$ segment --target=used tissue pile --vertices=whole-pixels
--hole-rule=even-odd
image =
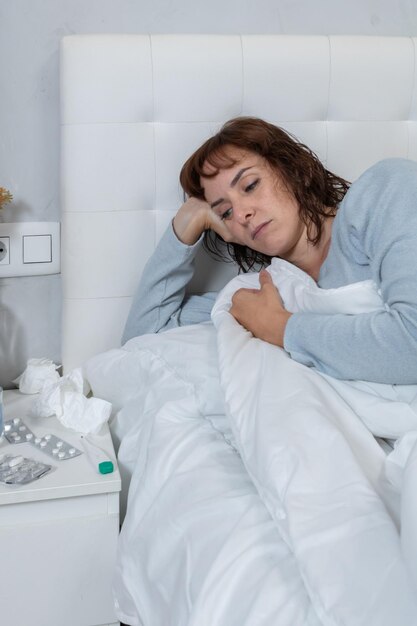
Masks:
[[[35,417],[48,417],[54,415],[64,426],[85,434],[97,434],[104,423],[109,419],[112,408],[112,404],[102,399],[86,396],[90,391],[88,384],[84,381],[80,367],[61,378],[57,372],[58,366],[50,360],[45,358],[39,359],[28,359],[26,370],[14,382],[19,385],[20,392],[26,394],[39,394],[32,406],[31,414]]]

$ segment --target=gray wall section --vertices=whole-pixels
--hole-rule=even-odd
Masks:
[[[38,358],[47,356],[59,362],[60,348],[60,330],[61,307],[60,280],[59,275],[52,276],[26,277],[0,280],[0,380],[8,384],[21,373],[28,359],[33,357]]]
[[[274,0],[98,0],[0,0],[0,186],[5,186],[15,195],[13,205],[0,217],[5,221],[59,221],[59,107],[58,74],[59,42],[63,35],[83,33],[241,33],[407,35],[417,35],[417,0]],[[45,356],[60,362],[60,333],[61,297],[59,276],[25,278],[0,279],[0,385],[8,387],[15,376],[23,370],[28,358]]]

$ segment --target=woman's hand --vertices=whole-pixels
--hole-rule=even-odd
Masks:
[[[226,241],[230,241],[230,234],[224,222],[213,210],[207,202],[194,198],[189,198],[180,208],[174,218],[173,223],[174,232],[179,240],[188,245],[192,245],[196,243],[205,230],[213,230]]]
[[[260,289],[240,289],[236,291],[232,299],[232,306],[229,312],[234,316],[236,320],[256,337],[283,348],[285,327],[291,315],[284,307],[278,291],[274,284],[270,275],[266,270],[262,270],[259,275]]]

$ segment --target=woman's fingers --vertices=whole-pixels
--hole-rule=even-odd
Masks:
[[[191,197],[181,206],[174,218],[173,223],[174,232],[179,240],[188,245],[192,245],[196,243],[204,231],[208,230],[212,230],[220,236],[224,241],[229,242],[231,241],[230,233],[224,221],[217,215],[206,201]]]
[[[192,245],[196,243],[202,234],[207,228],[207,212],[212,210],[205,201],[194,198],[189,198],[180,208],[174,218],[173,223],[174,232],[179,240],[188,245]]]
[[[208,219],[207,225],[208,229],[212,230],[221,237],[224,241],[229,242],[231,241],[231,237],[230,232],[225,222],[209,207]]]
[[[259,274],[259,279],[260,285],[261,287],[268,284],[275,286],[273,282],[272,278],[268,271],[266,269],[262,269]]]
[[[259,279],[261,291],[263,289],[268,289],[272,288],[278,297],[281,305],[284,310],[285,310],[283,302],[278,289],[275,285],[272,278],[270,274],[266,269],[262,269],[259,274]]]
[[[253,334],[253,336],[282,347],[283,345],[285,327],[291,314],[283,308],[279,294],[273,283],[269,283],[268,277],[261,276],[259,281],[264,281],[260,289],[247,289],[243,288],[236,291],[232,298],[232,305],[229,311],[238,322]],[[274,289],[269,289],[271,285]]]

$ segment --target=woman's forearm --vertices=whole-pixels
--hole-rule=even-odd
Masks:
[[[185,297],[186,287],[194,274],[194,260],[201,243],[197,242],[194,246],[187,246],[178,240],[170,224],[144,269],[137,290],[134,295],[122,338],[122,345],[133,337],[148,333],[157,332],[166,326],[171,318],[179,313]]]
[[[417,333],[415,328],[396,311],[379,311],[355,315],[324,315],[308,313],[296,313],[288,320],[284,338],[284,347],[290,354],[292,358],[306,365],[315,367],[320,371],[339,379],[354,380],[365,380],[378,383],[399,384],[417,384]]]

